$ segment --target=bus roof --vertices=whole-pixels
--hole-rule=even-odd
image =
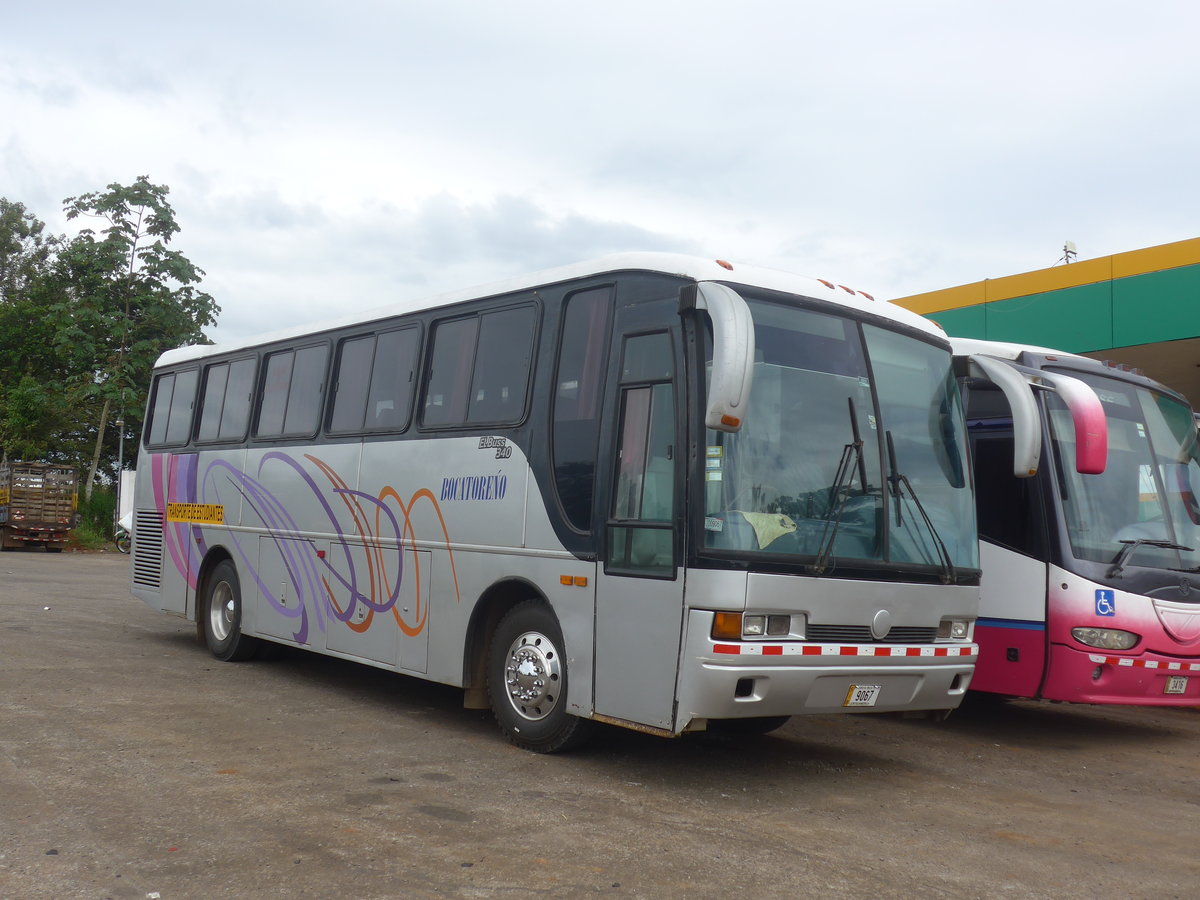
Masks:
[[[1102,367],[1102,363],[1093,359],[1068,352],[1034,345],[969,338],[949,337],[953,353],[957,356],[976,354],[982,354],[1013,361],[1017,361],[1022,354],[1028,352],[1044,356],[1057,357]]]
[[[166,351],[155,364],[161,366],[250,348],[410,313],[421,312],[471,300],[506,294],[590,276],[629,271],[638,271],[672,275],[699,281],[718,281],[787,292],[817,298],[853,309],[893,319],[910,327],[944,338],[944,332],[933,322],[887,301],[877,301],[868,294],[832,282],[771,269],[679,254],[643,252],[631,252],[611,255],[413,301],[374,308],[334,320],[323,321],[262,334],[233,343],[186,346]]]
[[[989,356],[1022,364],[1021,354],[1029,353],[1046,358],[1049,362],[1066,362],[1108,377],[1137,384],[1165,394],[1174,396],[1186,403],[1190,402],[1184,395],[1141,371],[1106,361],[1041,346],[969,338],[949,337],[953,354],[960,357],[976,354]]]

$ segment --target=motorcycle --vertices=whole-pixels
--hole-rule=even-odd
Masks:
[[[121,553],[129,553],[131,548],[132,536],[132,513],[128,513],[119,520],[114,530],[114,540],[117,550]]]

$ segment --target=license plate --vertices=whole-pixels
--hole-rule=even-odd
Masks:
[[[1188,676],[1169,676],[1166,681],[1164,692],[1166,694],[1185,694],[1188,681]]]
[[[844,707],[870,707],[875,705],[881,690],[881,685],[857,684],[851,684],[844,702]]]

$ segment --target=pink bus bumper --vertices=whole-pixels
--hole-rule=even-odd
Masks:
[[[1086,703],[1179,706],[1200,706],[1200,660],[1173,659],[1147,653],[1136,656],[1117,655],[1101,650],[1082,650],[1051,643],[1047,676],[1040,696],[1045,699]]]

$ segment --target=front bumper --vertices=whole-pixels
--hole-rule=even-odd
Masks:
[[[979,649],[975,643],[912,645],[890,644],[818,644],[795,641],[713,641],[702,621],[690,621],[680,676],[677,731],[685,730],[693,720],[861,712],[952,710],[961,703],[972,676]],[[848,696],[855,685],[879,685],[879,691],[872,706],[847,706]]]
[[[1186,706],[1200,706],[1200,659],[1176,659],[1149,653],[1133,656],[1108,653],[1102,650],[1083,651],[1059,644],[1051,644],[1047,676],[1040,695],[1044,699],[1103,704]],[[1186,678],[1184,693],[1165,693],[1171,678]]]

